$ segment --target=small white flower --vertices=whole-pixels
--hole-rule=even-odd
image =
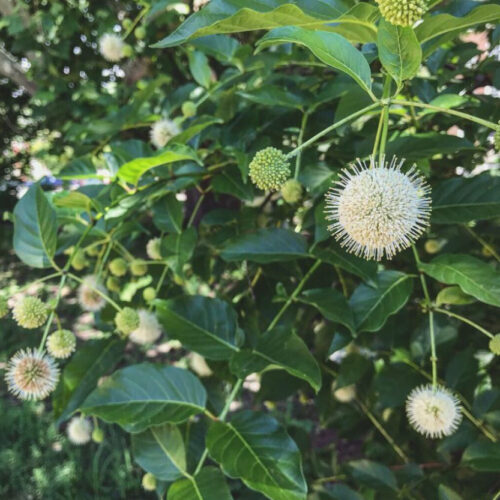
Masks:
[[[416,387],[409,395],[406,404],[406,412],[411,425],[415,428],[416,431],[430,438],[439,438],[453,434],[460,424],[462,417],[461,408],[458,399],[449,391],[445,388],[440,386],[434,388],[431,384]]]
[[[69,423],[67,427],[67,434],[70,441],[74,444],[78,445],[82,445],[87,443],[91,440],[92,426],[88,420],[80,416],[75,416]]]
[[[340,178],[326,196],[326,220],[335,222],[327,227],[347,251],[368,259],[381,260],[385,255],[389,260],[398,252],[410,246],[425,230],[429,223],[430,208],[429,187],[413,166],[408,172],[402,174],[401,170],[404,160],[399,161],[394,157],[389,165],[384,159],[380,165],[371,156],[369,166],[360,161],[341,172]]]
[[[112,33],[105,33],[99,40],[99,48],[100,52],[105,59],[111,62],[116,62],[123,58],[124,54],[124,47],[125,45],[122,39],[119,35]]]
[[[138,312],[140,322],[139,327],[130,334],[129,338],[134,342],[141,345],[150,344],[156,341],[160,337],[162,332],[161,327],[157,319],[155,314],[144,309],[140,309]]]
[[[8,362],[5,378],[9,391],[21,399],[26,400],[38,400],[43,399],[49,395],[55,388],[57,384],[59,376],[59,371],[53,359],[42,352],[35,349],[19,350]]]
[[[95,290],[98,290],[102,293],[107,293],[104,287],[95,275],[89,275],[82,279],[83,281],[78,290],[78,300],[82,309],[92,312],[98,311],[104,307],[106,300]]]
[[[169,141],[173,137],[179,134],[181,130],[177,124],[173,121],[168,119],[163,119],[156,122],[152,125],[150,133],[151,141],[155,147],[159,149],[164,147]]]

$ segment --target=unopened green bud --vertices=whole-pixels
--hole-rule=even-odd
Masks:
[[[99,245],[92,245],[88,247],[85,250],[88,256],[94,257],[98,256],[100,252]]]
[[[405,26],[405,27],[412,26],[423,17],[428,8],[427,4],[425,0],[377,0],[379,5],[379,9],[385,20],[394,25]]]
[[[146,264],[140,261],[136,260],[135,260],[131,262],[130,268],[132,275],[137,276],[142,276],[147,273],[148,268]]]
[[[150,473],[147,473],[143,476],[142,481],[142,485],[145,491],[154,491],[156,488],[157,483],[156,479],[154,475]]]
[[[127,271],[127,262],[122,258],[114,258],[109,264],[109,269],[112,274],[116,276],[120,277],[125,275]]]
[[[85,254],[83,250],[82,249],[78,249],[75,253],[71,261],[71,265],[75,270],[80,271],[86,267],[87,266],[87,262]]]
[[[144,39],[146,35],[146,30],[144,27],[140,26],[135,29],[134,34],[137,39]]]
[[[48,315],[48,308],[41,300],[35,297],[23,297],[15,306],[13,310],[13,316],[18,325],[30,329],[40,327],[46,322]]]
[[[281,193],[283,198],[287,203],[292,204],[296,203],[301,200],[302,194],[302,186],[299,181],[294,179],[290,179],[284,183],[281,189]]]
[[[116,293],[120,292],[121,288],[119,280],[115,277],[111,276],[107,278],[106,283],[106,288],[111,291]]]
[[[278,191],[290,176],[289,162],[285,154],[281,151],[273,147],[269,147],[256,153],[249,166],[249,174],[252,181],[259,189],[271,191]]]
[[[70,330],[64,329],[60,329],[50,335],[47,339],[47,350],[52,357],[62,359],[67,358],[73,353],[76,347],[76,336]]]
[[[125,30],[128,30],[132,25],[132,20],[128,18],[126,18],[122,21],[122,25]]]
[[[496,355],[500,355],[500,334],[497,334],[490,340],[489,345],[490,351]]]
[[[187,101],[182,104],[182,112],[185,117],[188,118],[192,117],[196,115],[197,108],[195,104],[191,101]]]
[[[131,45],[127,44],[126,43],[123,47],[122,51],[123,57],[132,57],[134,53],[134,51]]]
[[[102,430],[102,429],[95,427],[92,433],[92,440],[96,443],[101,443],[104,439],[104,433]]]
[[[425,243],[424,247],[426,252],[430,254],[435,254],[435,253],[439,252],[442,247],[442,246],[439,240],[432,239],[428,239]]]
[[[115,315],[115,323],[118,330],[125,335],[128,335],[138,328],[140,323],[140,319],[138,313],[133,309],[129,307],[125,307]]]
[[[148,287],[143,290],[143,297],[145,301],[149,302],[155,299],[156,297],[156,292],[155,288],[151,287]]]

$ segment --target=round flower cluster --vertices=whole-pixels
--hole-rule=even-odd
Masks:
[[[117,292],[118,293],[121,289],[119,280],[115,277],[111,276],[109,276],[106,281],[106,288],[111,291],[113,292]]]
[[[47,349],[50,355],[56,358],[60,358],[62,359],[67,358],[75,351],[76,345],[76,338],[74,334],[70,330],[64,329],[60,329],[50,335],[47,339]]]
[[[148,269],[146,264],[138,260],[135,260],[131,262],[130,266],[130,270],[133,276],[142,276],[146,274],[147,270]]]
[[[147,473],[143,476],[142,481],[142,485],[145,491],[154,491],[156,488],[157,483],[156,479],[154,475],[150,473]]]
[[[100,293],[105,294],[105,289],[97,277],[93,275],[88,275],[83,279],[78,291],[78,300],[80,305],[84,310],[92,312],[98,311],[104,307],[106,301],[105,300]]]
[[[149,240],[146,247],[146,251],[149,258],[153,260],[160,260],[162,259],[161,250],[161,238],[154,238]]]
[[[9,391],[21,399],[26,400],[38,400],[43,399],[49,395],[55,388],[57,384],[59,376],[59,371],[53,359],[42,352],[34,349],[19,350],[8,362],[5,378]]]
[[[152,125],[150,133],[151,141],[156,148],[160,149],[164,147],[174,136],[178,135],[181,131],[179,127],[174,121],[168,119],[164,119],[156,122]]]
[[[127,262],[122,258],[116,258],[112,260],[111,260],[109,264],[109,269],[111,273],[115,276],[120,277],[125,275],[127,271]]]
[[[125,44],[119,35],[112,33],[105,33],[99,40],[99,49],[102,56],[107,60],[111,62],[116,62],[124,57],[124,50]]]
[[[405,27],[412,26],[419,20],[420,20],[427,10],[427,5],[425,0],[377,0],[381,14],[387,21],[394,25],[405,26]]]
[[[144,309],[138,310],[139,322],[139,326],[130,333],[130,340],[138,344],[150,344],[156,341],[161,335],[161,328],[155,314]]]
[[[67,434],[69,439],[72,443],[77,445],[81,445],[85,444],[89,442],[91,438],[92,427],[90,422],[86,419],[80,416],[75,416],[69,423],[67,427]]]
[[[129,307],[125,307],[115,315],[115,323],[118,330],[125,335],[129,335],[140,326],[140,319],[138,313],[133,309]]]
[[[443,387],[434,387],[430,384],[413,389],[407,399],[406,406],[406,413],[411,424],[417,432],[431,438],[438,438],[451,435],[458,427],[462,418],[461,410],[458,399],[449,391]]]
[[[29,329],[33,329],[41,326],[46,322],[48,315],[48,310],[46,305],[39,299],[35,297],[30,297],[28,296],[21,299],[15,306],[13,310],[13,316],[18,325]]]
[[[93,430],[92,435],[92,441],[94,441],[96,443],[101,443],[104,439],[104,432],[99,428],[97,427]]]
[[[78,249],[73,256],[73,257],[71,261],[71,265],[75,270],[80,271],[84,269],[87,265],[87,260],[85,254],[85,253],[82,249]]]
[[[384,159],[380,165],[371,157],[369,166],[359,161],[341,172],[340,178],[326,196],[326,220],[335,222],[327,227],[347,251],[368,259],[381,260],[385,255],[389,260],[398,252],[410,246],[425,230],[429,223],[430,207],[431,202],[429,196],[430,188],[413,167],[406,173],[401,172],[404,159],[398,163],[396,157],[388,164]]]
[[[145,301],[149,302],[155,299],[156,297],[156,292],[155,288],[151,287],[148,287],[143,290],[143,297]]]
[[[273,191],[278,191],[290,176],[290,171],[289,162],[285,154],[280,150],[273,147],[268,147],[256,153],[249,166],[249,173],[251,180],[259,189]]]
[[[490,351],[496,355],[500,355],[500,333],[498,334],[497,334],[489,341],[489,345]]]
[[[294,179],[290,179],[285,182],[281,188],[281,194],[283,198],[287,203],[292,204],[296,203],[301,200],[302,194],[302,186],[299,181]]]

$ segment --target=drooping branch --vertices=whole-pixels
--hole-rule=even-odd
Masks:
[[[16,61],[14,57],[3,49],[0,47],[0,74],[6,77],[25,89],[31,96],[36,92],[37,88],[35,83],[28,79],[20,65]]]

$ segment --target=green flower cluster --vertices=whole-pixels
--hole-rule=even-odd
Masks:
[[[272,147],[268,147],[256,153],[256,154],[249,166],[249,174],[252,181],[257,187],[263,190],[274,191],[278,191],[290,176],[290,171],[289,162],[285,154],[279,149]]]
[[[427,10],[427,5],[425,0],[377,0],[379,5],[379,9],[384,19],[394,25],[405,26],[405,27],[412,26],[419,20],[420,20]]]
[[[133,309],[129,307],[126,307],[116,314],[115,319],[115,323],[118,330],[125,335],[128,335],[138,328],[140,323],[140,319],[138,313]]]

